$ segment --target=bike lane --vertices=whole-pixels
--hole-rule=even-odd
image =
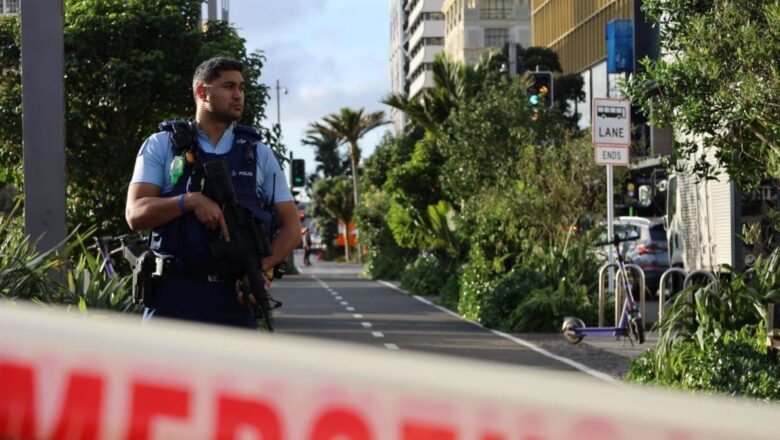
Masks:
[[[514,365],[585,374],[611,383],[618,383],[615,379],[569,359],[551,353],[529,342],[510,335],[486,329],[424,299],[404,293],[389,283],[357,278],[356,273],[342,270],[338,273],[325,267],[309,270],[300,275],[287,277],[273,287],[273,295],[285,304],[275,315],[276,330],[281,333],[373,345],[392,350],[410,350]]]

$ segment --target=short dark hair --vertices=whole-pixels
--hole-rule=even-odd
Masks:
[[[198,83],[205,83],[207,84],[219,77],[222,71],[237,71],[242,73],[243,66],[241,62],[232,58],[222,57],[213,57],[203,62],[197,67],[193,76],[193,91]]]

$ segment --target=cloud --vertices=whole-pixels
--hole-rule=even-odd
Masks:
[[[266,57],[261,81],[270,87],[271,99],[266,110],[270,123],[276,123],[276,80],[290,91],[280,97],[279,103],[284,141],[297,157],[313,160],[311,147],[300,145],[309,124],[344,107],[363,108],[368,112],[387,109],[380,101],[389,91],[388,39],[389,11],[385,0],[231,0],[230,5],[231,22],[239,28],[239,33],[247,42],[248,50],[262,50]],[[380,128],[368,134],[361,144],[365,156],[371,152],[384,129]]]
[[[275,79],[280,79],[284,85],[292,90],[297,88],[304,84],[321,81],[337,81],[343,77],[339,71],[337,58],[332,54],[319,52],[310,50],[303,44],[297,41],[286,41],[273,44],[264,49],[266,63],[264,67],[262,80],[268,84],[275,83]]]
[[[310,16],[319,14],[327,6],[328,0],[277,0],[273,1],[263,0],[231,0],[230,5],[230,21],[239,28],[240,34],[245,38],[255,33],[261,33],[265,35],[275,32],[288,32],[290,27],[297,22]]]

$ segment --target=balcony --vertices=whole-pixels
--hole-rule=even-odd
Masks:
[[[513,16],[512,8],[479,8],[479,15],[481,19],[505,19],[512,18]]]
[[[415,30],[415,32],[408,41],[411,48],[415,48],[419,43],[421,39],[428,37],[444,37],[445,33],[444,25],[444,21],[424,21]]]

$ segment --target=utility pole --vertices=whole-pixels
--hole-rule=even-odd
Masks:
[[[38,250],[43,252],[54,248],[66,238],[65,140],[64,69],[63,0],[39,0],[25,2],[21,12],[22,51],[23,127],[23,149],[25,232],[34,240],[39,239]]]
[[[280,86],[280,82],[277,78],[276,83],[276,101],[277,121],[277,125],[281,125],[280,116],[280,90],[281,92],[282,90],[285,95],[288,93],[288,89],[284,86]]]

